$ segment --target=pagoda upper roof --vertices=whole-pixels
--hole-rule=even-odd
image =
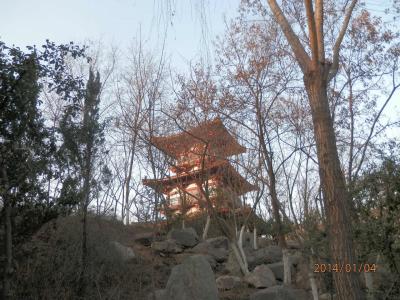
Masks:
[[[217,155],[215,156],[225,157],[246,152],[246,148],[239,144],[236,139],[232,136],[223,124],[222,120],[218,118],[211,121],[205,122],[180,133],[167,136],[153,137],[151,141],[153,145],[171,157],[177,159],[190,153],[202,155],[202,150],[198,149],[197,154],[194,148],[197,145],[208,145],[209,155]]]
[[[207,166],[207,169],[199,169],[188,172],[183,172],[175,175],[160,179],[144,179],[143,184],[152,188],[159,192],[167,193],[176,187],[187,185],[197,180],[204,181],[208,179],[202,177],[206,174],[209,180],[218,176],[228,185],[232,187],[234,191],[240,195],[252,191],[257,190],[257,187],[248,182],[244,177],[240,175],[230,163],[226,160],[219,160]]]

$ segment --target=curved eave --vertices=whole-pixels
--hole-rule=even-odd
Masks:
[[[246,152],[246,148],[239,144],[235,138],[228,131],[220,119],[215,119],[213,121],[201,124],[184,132],[167,136],[155,137],[151,138],[151,144],[172,158],[178,159],[181,154],[189,153],[191,147],[195,144],[200,144],[209,143],[213,149],[221,149],[221,155],[226,157]],[[202,153],[196,153],[194,154],[202,155]]]
[[[211,179],[217,176],[223,179],[224,183],[232,187],[236,194],[241,195],[259,189],[256,186],[251,184],[226,161],[221,161],[209,166],[206,172],[210,172],[208,179]],[[183,185],[191,183],[193,180],[201,178],[201,170],[195,170],[197,171],[188,172],[160,179],[146,179],[142,180],[143,184],[152,188],[158,192],[166,193],[178,185]]]

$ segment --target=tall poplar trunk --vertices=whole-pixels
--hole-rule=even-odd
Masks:
[[[308,96],[311,109],[319,164],[319,172],[324,198],[330,251],[333,264],[337,264],[344,269],[346,264],[351,264],[356,263],[351,232],[351,222],[348,209],[350,200],[346,187],[344,175],[341,168],[337,150],[335,134],[328,103],[327,90],[327,83],[323,68],[314,70],[304,76],[304,81]],[[335,287],[340,299],[363,299],[357,274],[352,272],[333,272]]]
[[[332,53],[332,61],[327,61],[325,57],[324,20],[324,0],[304,0],[304,5],[309,37],[308,46],[311,51],[311,57],[299,38],[296,34],[281,8],[284,3],[278,4],[277,0],[267,0],[269,6],[274,15],[275,20],[280,26],[304,75],[304,82],[307,93],[312,115],[319,167],[319,171],[325,206],[328,229],[330,252],[333,264],[338,263],[341,270],[347,264],[352,264],[356,262],[353,250],[351,230],[351,222],[349,214],[350,200],[345,184],[345,178],[340,166],[333,123],[330,113],[327,92],[329,81],[336,76],[339,66],[340,48],[351,18],[357,0],[347,1],[342,24],[333,46]],[[355,300],[364,299],[357,274],[352,272],[334,272],[333,274],[337,295],[340,300]]]

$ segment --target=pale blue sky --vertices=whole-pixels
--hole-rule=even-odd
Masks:
[[[166,47],[166,53],[172,66],[184,70],[189,61],[196,61],[201,57],[205,58],[211,43],[218,34],[223,34],[225,27],[225,19],[229,20],[236,15],[240,0],[0,0],[0,17],[1,21],[0,34],[0,39],[10,45],[14,44],[21,47],[34,44],[41,45],[47,38],[58,43],[65,43],[70,41],[81,42],[88,40],[102,40],[104,44],[112,44],[124,50],[130,45],[134,38],[138,39],[140,34],[146,46],[157,51],[161,48],[164,37],[164,27],[168,24]],[[391,2],[387,0],[383,1],[367,0],[367,6],[375,13],[383,15],[383,11]],[[206,27],[201,21],[201,7],[203,3],[203,12],[206,16]]]
[[[209,44],[217,34],[223,33],[225,27],[224,18],[228,20],[235,16],[240,0],[220,0],[216,1],[208,0],[197,1],[181,0],[51,0],[0,0],[0,17],[2,25],[0,31],[0,39],[9,44],[14,44],[21,47],[34,44],[41,45],[47,38],[58,43],[73,41],[80,42],[88,39],[95,40],[101,39],[106,43],[111,43],[125,49],[134,38],[138,38],[140,34],[148,47],[160,48],[164,37],[165,25],[169,24],[166,44],[166,54],[171,55],[172,63],[181,64],[205,54],[205,43],[202,32],[201,13],[199,13],[201,3],[203,3],[207,20],[206,40]],[[173,9],[167,8],[168,4],[172,5]]]
[[[165,30],[165,25],[168,24],[168,28],[166,44],[166,53],[171,59],[171,65],[184,65],[200,56],[205,57],[207,50],[216,36],[223,33],[225,28],[224,19],[229,20],[236,15],[240,0],[0,0],[0,16],[1,22],[0,39],[9,44],[14,44],[21,47],[34,44],[41,45],[47,38],[58,43],[73,41],[80,42],[87,40],[101,40],[106,44],[110,44],[125,49],[135,37],[141,36],[147,47],[160,49],[163,41]],[[382,1],[367,0],[369,8],[376,13],[382,11],[390,1]],[[207,19],[206,26],[201,21],[201,4]]]

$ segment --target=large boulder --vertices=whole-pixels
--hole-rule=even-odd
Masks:
[[[199,238],[196,232],[193,228],[189,227],[191,228],[179,229],[173,229],[168,233],[167,237],[168,239],[172,239],[176,241],[176,243],[184,247],[193,247],[198,244],[199,240]]]
[[[231,251],[230,249],[227,260],[225,263],[225,271],[229,273],[230,275],[241,276],[242,274],[242,272],[237,260],[237,259],[232,249]]]
[[[319,295],[319,300],[335,300],[337,299],[336,294],[326,293]]]
[[[307,300],[311,299],[310,295],[305,291],[300,289],[294,289],[288,286],[274,286],[269,288],[263,289],[255,293],[250,296],[250,300]]]
[[[229,252],[228,247],[225,247],[224,242],[224,240],[213,240],[211,241],[207,240],[198,244],[189,251],[191,252],[201,254],[210,255],[215,258],[216,262],[222,262],[227,260]]]
[[[167,300],[166,297],[166,293],[165,289],[160,289],[162,290],[157,290],[153,292],[152,292],[148,295],[147,300]]]
[[[183,251],[181,246],[177,245],[176,241],[171,239],[167,239],[169,240],[161,241],[156,241],[152,243],[151,247],[156,251],[164,253],[171,253],[175,254],[176,253],[180,253]]]
[[[302,253],[299,251],[294,251],[289,254],[289,259],[292,265],[296,266],[304,261],[304,257]]]
[[[258,237],[257,240],[257,244],[258,248],[263,248],[273,245],[273,240],[269,239],[265,237]]]
[[[268,266],[264,265],[258,265],[252,272],[248,274],[244,277],[244,281],[256,288],[266,288],[271,287],[277,284],[276,281],[275,276],[271,269]]]
[[[209,263],[203,256],[198,255],[194,255],[189,257],[181,264],[174,267],[168,280],[165,291],[165,300],[218,300],[218,292],[215,280],[215,277]]]
[[[241,285],[241,281],[240,277],[236,276],[224,275],[223,276],[219,276],[216,280],[217,288],[220,290],[229,290]]]
[[[210,244],[215,248],[221,248],[227,250],[229,250],[229,241],[227,237],[221,236],[220,237],[210,238],[206,240],[209,244]]]
[[[249,232],[245,232],[244,231],[243,236],[242,244],[244,248],[253,248],[254,242],[254,237],[253,233]]]
[[[128,261],[136,257],[133,251],[130,247],[127,247],[116,241],[112,241],[111,243],[114,248],[116,252],[119,256],[122,261]]]
[[[258,265],[265,264],[273,263],[277,262],[282,261],[282,248],[278,246],[274,245],[272,246],[267,246],[267,247],[256,250],[250,250],[250,251],[247,249],[246,253],[248,264],[250,268],[251,269]]]
[[[282,281],[283,281],[284,275],[284,266],[283,262],[275,262],[277,263],[267,264],[267,265],[271,270],[274,274],[276,279]]]
[[[284,281],[284,265],[282,261],[280,262],[273,263],[271,264],[267,264],[268,267],[272,270],[274,274],[276,279],[280,281]],[[295,269],[292,264],[291,267],[291,271],[292,277],[295,272]]]
[[[216,268],[217,264],[217,263],[214,257],[210,255],[206,254],[194,254],[189,252],[186,252],[178,254],[175,257],[177,263],[180,264],[184,262],[188,257],[195,255],[199,255],[204,257],[209,263],[213,270]]]
[[[296,250],[301,249],[301,245],[299,241],[293,240],[288,240],[286,241],[287,245],[288,250],[289,249]]]
[[[139,232],[135,233],[134,238],[135,243],[140,244],[147,247],[150,246],[151,246],[152,241],[156,239],[154,238],[158,235],[157,234],[151,231],[147,231],[149,232]]]
[[[305,259],[303,259],[296,265],[294,275],[292,272],[292,284],[297,288],[307,290],[311,290],[311,287],[309,277],[310,266]]]

